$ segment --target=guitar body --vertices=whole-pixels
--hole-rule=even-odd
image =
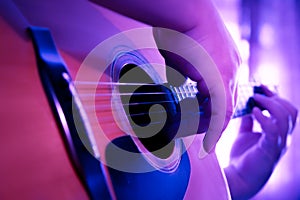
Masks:
[[[21,32],[13,26],[12,21],[0,18],[1,54],[1,64],[0,73],[1,87],[0,121],[1,119],[0,152],[1,163],[0,168],[0,199],[83,199],[89,199],[89,196],[71,161],[60,130],[49,103],[41,82],[32,42],[26,34],[24,28]],[[155,170],[150,172],[134,173],[123,171],[110,166],[106,167],[109,174],[106,184],[110,185],[118,199],[128,199],[133,192],[137,200],[146,196],[156,198],[162,197],[173,199],[173,197],[189,199],[228,199],[228,189],[222,171],[219,166],[216,156],[213,152],[203,160],[199,160],[198,153],[202,140],[202,135],[198,136],[184,138],[180,144],[183,148],[188,147],[182,158],[178,168],[174,175]],[[116,123],[109,123],[116,118],[112,107],[108,112],[96,112],[97,122],[102,125],[105,134],[109,132],[105,137],[109,139],[105,142],[101,141],[103,135],[95,133],[95,138],[101,154],[105,156],[105,162],[109,163],[111,146],[114,145],[137,153],[141,152],[136,147],[130,136],[118,127]],[[89,51],[84,51],[85,54],[78,54],[76,47],[74,51],[69,51],[65,44],[73,44],[58,37],[64,34],[54,29],[54,40],[58,42],[58,47],[74,81],[83,58]],[[129,20],[105,11],[106,17],[110,18],[117,25],[119,20],[124,21]],[[34,23],[55,29],[54,23],[48,22],[43,24],[40,20]],[[98,101],[112,105],[113,100],[109,97]],[[100,77],[99,81],[110,81],[111,77],[107,74]],[[141,155],[141,165],[152,167]],[[96,44],[100,42],[110,34],[103,33],[103,38],[98,39]],[[88,117],[90,112],[86,109]],[[92,127],[94,122],[90,121]],[[81,30],[82,27],[75,27]],[[83,47],[84,50],[90,49]]]
[[[0,185],[0,199],[76,199],[89,199],[73,168],[69,160],[63,141],[47,99],[40,80],[33,47],[32,43],[29,38],[25,40],[17,33],[1,18],[0,22],[1,36],[1,65],[0,72],[1,88],[0,121],[1,119],[0,150],[0,156],[1,160],[0,171],[1,182]]]

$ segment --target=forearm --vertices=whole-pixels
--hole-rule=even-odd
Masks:
[[[135,0],[129,0],[125,1],[119,0],[89,0],[95,3],[102,6],[115,11],[133,19],[143,22],[154,27],[159,27],[171,29],[185,34],[200,42],[205,41],[206,41],[208,36],[215,39],[208,44],[203,44],[207,47],[207,51],[223,48],[229,44],[232,47],[231,39],[214,5],[211,0],[189,0],[185,1],[177,0],[145,1]],[[213,41],[216,44],[211,45]]]
[[[115,11],[129,17],[145,23],[155,27],[161,27],[168,28],[182,32],[186,32],[186,31],[191,29],[197,24],[199,19],[199,15],[203,15],[211,1],[205,0],[199,0],[201,1],[193,0],[184,1],[178,0],[170,0],[152,1],[130,0],[125,1],[121,0],[90,0],[93,2],[100,5]]]
[[[226,74],[223,76],[225,84],[226,83],[230,82],[236,72],[236,69],[239,64],[239,57],[235,46],[224,25],[224,24],[211,0],[189,0],[185,1],[179,0],[144,1],[136,0],[129,0],[125,1],[119,0],[90,0],[93,2],[122,14],[131,18],[141,21],[154,27],[159,27],[166,28],[181,32],[197,41],[210,55],[218,67],[221,74]],[[169,43],[173,46],[170,49],[175,47],[189,49],[190,47],[186,44],[172,38],[154,29],[154,34],[158,47],[161,45],[165,46],[165,43]],[[172,67],[197,81],[200,77],[193,77],[194,73],[187,67],[186,63],[181,63],[173,57],[169,58],[166,54],[164,56],[167,62],[172,62]]]

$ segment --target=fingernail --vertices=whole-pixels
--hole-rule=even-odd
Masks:
[[[259,112],[261,110],[257,107],[254,107],[252,110],[252,112]]]

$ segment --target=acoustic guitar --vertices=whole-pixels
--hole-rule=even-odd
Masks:
[[[199,162],[198,151],[202,140],[201,136],[192,138],[174,140],[179,124],[183,124],[184,130],[195,132],[204,128],[199,125],[200,118],[206,114],[204,106],[197,103],[197,91],[195,83],[189,79],[180,85],[162,82],[153,68],[149,67],[146,59],[135,51],[128,51],[119,55],[113,64],[103,72],[96,82],[87,80],[76,74],[77,69],[72,68],[77,62],[66,54],[58,51],[48,29],[31,26],[30,33],[32,40],[24,40],[5,20],[0,20],[1,29],[6,31],[1,34],[1,92],[1,153],[2,163],[0,168],[2,179],[0,193],[0,199],[157,199],[189,199],[198,196],[207,197],[228,198],[228,189],[214,152]],[[208,192],[218,184],[214,194]],[[88,75],[93,78],[93,67]]]

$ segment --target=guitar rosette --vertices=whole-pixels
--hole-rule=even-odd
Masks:
[[[161,28],[155,28],[154,32],[168,36],[177,42],[156,44],[153,40],[153,28],[139,28],[122,32],[107,39],[95,47],[87,56],[79,68],[75,81],[76,88],[84,110],[86,114],[86,126],[89,126],[94,137],[94,152],[99,152],[99,160],[109,167],[121,171],[135,173],[167,169],[173,171],[180,160],[180,156],[190,147],[186,143],[184,146],[180,139],[185,136],[187,132],[191,135],[198,133],[199,127],[200,115],[193,116],[188,124],[182,114],[185,109],[184,105],[178,102],[174,109],[175,114],[168,114],[168,109],[172,108],[171,104],[162,104],[162,98],[147,107],[135,104],[140,103],[139,95],[148,94],[143,98],[153,102],[153,96],[161,93],[164,94],[168,93],[168,98],[174,99],[176,104],[175,94],[169,93],[171,91],[170,85],[165,84],[166,80],[164,72],[169,71],[179,74],[185,79],[187,77],[173,68],[157,62],[149,62],[151,55],[144,55],[152,51],[170,52],[184,59],[191,64],[192,70],[200,75],[208,88],[211,113],[207,128],[199,153],[200,158],[205,157],[214,147],[222,133],[226,115],[226,97],[225,90],[221,75],[213,60],[201,45],[191,38],[177,31]],[[140,152],[134,152],[120,147],[113,142],[117,137],[130,136]],[[172,135],[170,140],[156,150],[154,141],[161,141],[166,130],[172,129]],[[140,158],[141,152],[150,165],[146,166],[134,165]],[[108,145],[112,152],[116,152],[117,156],[108,159],[107,150]],[[199,113],[200,102],[195,101],[194,110]],[[160,123],[153,128],[149,128],[158,118]],[[140,115],[147,119],[147,123],[140,121]],[[163,155],[162,151],[166,151],[168,156],[156,156]],[[187,48],[181,49],[183,43]],[[134,72],[137,66],[140,70]],[[178,122],[172,125],[172,120]],[[143,110],[136,113],[136,109]],[[163,87],[154,87],[155,84]],[[143,108],[147,111],[145,116]],[[154,140],[148,139],[158,137]],[[151,134],[143,134],[151,132]]]

